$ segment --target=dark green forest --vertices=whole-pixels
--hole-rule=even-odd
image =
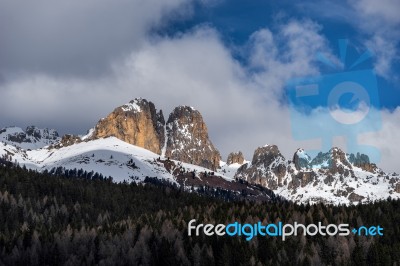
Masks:
[[[272,265],[400,265],[400,201],[390,200],[355,206],[297,205],[277,198],[268,202],[227,201],[220,197],[213,197],[185,192],[173,186],[154,182],[144,184],[126,183],[115,184],[108,178],[89,178],[65,176],[29,171],[8,163],[0,166],[0,265]],[[306,224],[320,221],[324,223],[348,223],[355,226],[380,224],[384,229],[384,236],[375,237],[357,236],[291,236],[284,242],[279,238],[258,236],[247,242],[244,237],[208,236],[188,237],[187,232],[187,222],[195,218],[198,223],[228,223],[236,221],[246,223],[282,221],[286,223],[301,222]]]

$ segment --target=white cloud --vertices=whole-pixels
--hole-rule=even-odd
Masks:
[[[400,171],[400,167],[398,165],[398,160],[400,152],[400,148],[398,144],[398,132],[400,132],[400,109],[399,107],[392,111],[386,110],[381,110],[382,118],[382,125],[381,130],[371,132],[360,135],[358,139],[362,143],[368,144],[378,148],[381,154],[381,160],[378,164],[381,168],[387,171],[398,172]]]
[[[374,0],[360,0],[356,1],[352,0],[349,2],[354,6],[355,6],[357,10],[361,11],[364,15],[369,16],[385,23],[388,24],[396,25],[400,23],[400,15],[399,17],[400,9],[400,3],[396,0],[382,0],[378,1]],[[369,20],[364,23],[371,23]]]
[[[398,74],[392,70],[394,64],[399,63],[400,27],[400,3],[396,0],[384,0],[380,1],[370,0],[324,1],[318,1],[317,5],[314,1],[307,1],[297,4],[299,10],[307,10],[317,17],[327,18],[336,22],[346,23],[354,27],[357,33],[350,37],[351,41],[358,41],[374,52],[375,56],[374,65],[377,74],[386,79],[393,81],[399,78]]]
[[[367,37],[365,45],[376,54],[375,67],[377,74],[388,80],[398,79],[398,74],[392,71],[393,64],[394,64],[400,60],[398,48],[400,37],[400,32],[399,28],[400,24],[400,5],[398,1],[394,0],[384,0],[380,1],[366,0],[360,0],[356,1],[349,1],[354,8],[355,18],[353,22]]]
[[[267,97],[270,97],[271,91],[276,96],[281,94],[286,81],[294,77],[299,77],[318,74],[319,70],[315,65],[316,56],[318,52],[324,52],[327,54],[331,54],[325,38],[319,33],[321,26],[309,20],[303,21],[292,21],[279,27],[278,31],[275,35],[269,29],[262,29],[252,34],[249,41],[250,55],[250,67],[260,70],[252,76],[256,83],[266,92],[268,92]]]
[[[400,59],[396,45],[396,41],[390,40],[376,33],[371,39],[366,42],[367,47],[375,53],[376,59],[374,68],[375,68],[377,74],[383,77],[388,80],[392,80],[398,77],[398,74],[395,74],[393,70],[393,64]]]
[[[8,118],[2,122],[13,121],[22,125],[26,121],[43,125],[42,121],[48,121],[51,126],[67,130],[65,123],[75,132],[84,125],[92,126],[100,116],[104,116],[115,107],[135,97],[141,96],[152,100],[167,113],[175,106],[183,104],[193,105],[202,112],[207,122],[214,141],[224,154],[231,150],[240,148],[251,154],[254,148],[266,142],[276,142],[285,144],[286,140],[278,130],[288,132],[288,124],[279,114],[286,112],[276,99],[286,79],[290,76],[311,73],[311,58],[304,58],[313,54],[304,50],[307,46],[298,54],[290,49],[299,49],[290,42],[300,41],[301,34],[294,36],[292,28],[296,26],[292,22],[281,28],[280,40],[270,44],[277,49],[287,39],[290,46],[285,60],[279,61],[278,54],[269,60],[269,54],[259,55],[260,60],[268,60],[268,67],[263,66],[257,75],[250,75],[245,67],[235,60],[219,38],[218,32],[209,27],[199,27],[192,32],[171,38],[154,39],[145,43],[141,49],[135,51],[125,60],[115,62],[112,75],[99,80],[60,78],[42,75],[31,75],[7,84],[3,89],[0,110]],[[254,53],[258,53],[254,47],[265,45],[257,39],[252,41]],[[301,67],[297,60],[306,63],[306,67]],[[36,97],[28,99],[27,94]],[[271,130],[272,125],[276,126],[276,130]]]

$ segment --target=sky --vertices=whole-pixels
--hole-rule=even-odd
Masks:
[[[27,1],[0,0],[0,127],[34,125],[56,129],[61,133],[83,134],[115,108],[137,97],[147,98],[167,115],[178,105],[190,105],[199,110],[208,126],[210,138],[225,159],[229,152],[241,150],[249,161],[257,147],[275,143],[287,159],[291,159],[295,150],[300,147],[312,150],[327,150],[332,144],[348,151],[359,150],[366,153],[386,171],[400,171],[398,164],[400,121],[400,56],[400,0],[301,1],[223,0],[63,0],[57,1],[47,0]],[[296,89],[309,83],[319,84],[318,94],[301,98]],[[346,50],[337,41],[347,39]],[[353,87],[336,87],[346,81]],[[351,68],[364,55],[365,60]],[[361,89],[354,89],[354,83],[361,84]]]

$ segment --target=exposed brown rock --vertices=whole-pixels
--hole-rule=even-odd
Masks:
[[[356,154],[350,154],[349,156],[349,160],[353,165],[362,169],[365,171],[372,172],[370,173],[375,173],[379,171],[378,167],[374,163],[370,163],[369,157],[367,155],[358,153]]]
[[[359,202],[365,198],[366,197],[357,194],[353,192],[348,196],[348,199],[352,202]]]
[[[237,152],[232,152],[228,155],[227,159],[227,163],[228,165],[236,163],[241,164],[243,164],[244,160],[244,157],[241,151]]]
[[[144,99],[135,99],[124,105],[117,108],[105,118],[101,119],[96,126],[93,134],[91,138],[93,139],[113,136],[126,142],[149,150],[160,155],[164,139],[164,118],[161,111],[157,112],[153,103]]]
[[[209,139],[207,127],[203,120],[200,112],[188,106],[179,106],[181,107],[176,107],[170,115],[166,125],[168,138],[165,156],[177,160],[205,167],[209,169],[215,170],[219,167],[219,163],[221,159],[220,154]]]
[[[395,188],[395,192],[400,193],[400,182],[396,184]]]
[[[157,112],[153,103],[143,99],[136,99],[127,104],[117,108],[105,118],[100,120],[96,126],[90,139],[102,138],[112,136],[116,137],[124,141],[160,154],[165,150],[165,156],[177,160],[205,167],[210,169],[215,170],[219,167],[220,155],[209,139],[207,128],[200,113],[192,108],[183,106],[175,108],[169,117],[167,125],[166,125],[162,111]],[[165,128],[168,135],[165,137]]]
[[[64,147],[79,143],[81,142],[81,138],[78,136],[70,134],[65,134],[62,138],[60,142],[56,146],[56,148]]]
[[[314,180],[315,174],[314,172],[299,172],[297,176],[295,176],[301,180],[301,186],[303,187],[310,183]]]
[[[365,171],[372,172],[370,173],[375,173],[377,171],[378,167],[377,168],[376,164],[372,163],[358,163],[360,164],[356,164],[354,165],[364,170]]]
[[[265,186],[270,189],[275,189],[282,185],[283,179],[285,176],[287,171],[285,158],[282,155],[276,145],[269,145],[257,148],[253,156],[252,160],[251,165],[245,164],[239,168],[234,178],[244,179],[252,183],[259,184]]]

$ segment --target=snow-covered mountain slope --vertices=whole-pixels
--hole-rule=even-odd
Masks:
[[[272,191],[262,187],[239,180],[235,180],[221,172],[217,173],[203,167],[165,158],[148,150],[130,144],[113,137],[86,141],[65,146],[55,146],[34,150],[26,150],[6,144],[0,142],[0,163],[4,163],[4,160],[16,163],[27,168],[42,172],[46,171],[57,175],[74,176],[89,178],[103,177],[107,178],[111,177],[114,182],[166,182],[179,186],[188,191],[192,191],[214,197],[223,197],[230,200],[237,199],[244,199],[262,201],[268,201],[276,197]]]
[[[218,169],[217,170],[218,173],[222,175],[233,179],[237,171],[243,164],[247,163],[249,163],[249,161],[244,161],[244,163],[242,164],[237,163],[227,164],[226,162],[222,161],[220,161],[220,168]]]
[[[104,138],[75,144],[66,147],[49,149],[45,148],[34,150],[25,150],[9,145],[0,144],[0,156],[7,155],[9,161],[13,162],[17,161],[21,166],[25,165],[27,168],[40,171],[49,170],[60,167],[67,169],[83,169],[84,171],[101,173],[105,177],[111,176],[115,182],[130,181],[135,180],[140,181],[144,180],[146,176],[161,178],[174,182],[175,178],[164,166],[159,160],[159,155],[147,150],[122,141],[114,137]],[[208,169],[198,166],[185,163],[177,162],[185,171],[189,172],[193,171],[197,173],[209,171]],[[231,178],[221,175],[225,180],[231,180]]]
[[[350,204],[365,203],[380,200],[386,200],[389,196],[392,198],[400,198],[399,187],[400,178],[398,174],[393,173],[389,174],[379,171],[372,173],[355,166],[351,164],[348,174],[336,172],[332,172],[330,168],[323,168],[300,171],[296,169],[293,163],[289,163],[288,167],[293,172],[288,172],[285,178],[285,184],[274,191],[280,195],[295,202],[312,203],[316,203],[321,202],[337,204]]]
[[[252,162],[244,165],[239,168],[235,176],[237,178],[243,179],[251,183],[260,184],[271,189],[277,194],[295,202],[304,203],[313,203],[322,202],[336,204],[353,204],[370,202],[378,200],[386,200],[389,196],[392,198],[400,198],[400,175],[393,173],[389,174],[384,172],[375,165],[369,162],[368,156],[357,154],[346,154],[338,148],[333,148],[327,153],[319,153],[313,160],[300,148],[295,154],[292,161],[286,161],[275,145],[267,145],[257,149],[254,154]]]
[[[18,127],[7,127],[0,130],[0,140],[1,142],[25,149],[36,149],[51,145],[61,140],[57,132],[53,129],[40,129],[34,126],[28,126],[25,131]]]

